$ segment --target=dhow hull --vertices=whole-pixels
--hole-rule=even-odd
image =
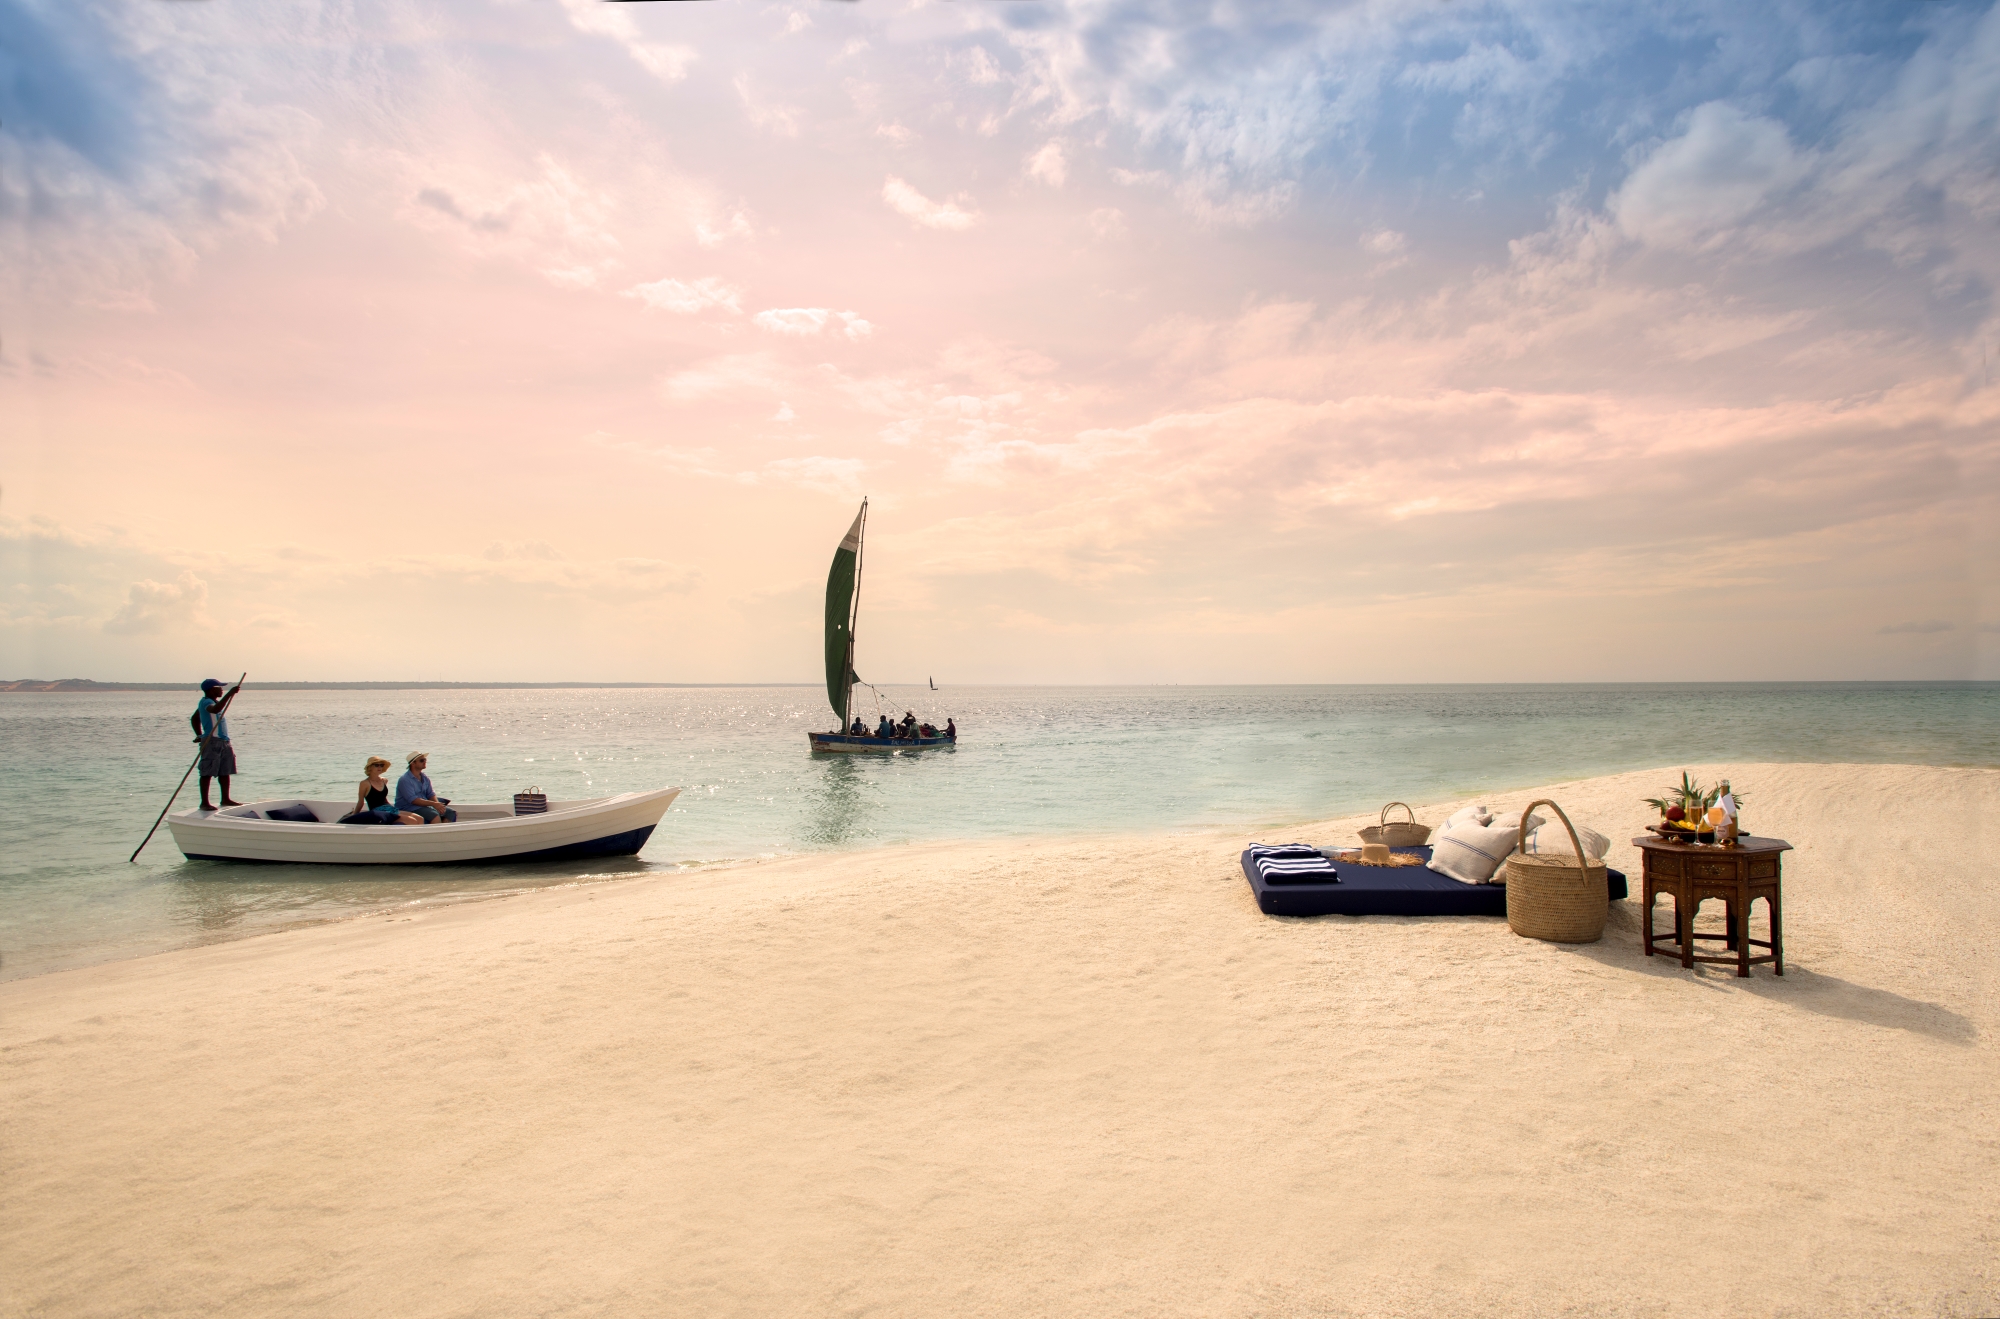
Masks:
[[[903,739],[828,733],[808,733],[810,749],[815,752],[887,752],[955,746],[955,738],[941,737]]]

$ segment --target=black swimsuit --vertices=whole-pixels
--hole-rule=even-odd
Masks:
[[[389,794],[386,788],[366,788],[364,792],[365,805],[362,809],[343,817],[339,823],[372,824],[401,824],[399,813],[389,806]]]

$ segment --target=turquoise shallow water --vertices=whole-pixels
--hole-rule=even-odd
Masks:
[[[432,902],[761,855],[932,840],[1211,827],[1264,831],[1399,799],[1417,802],[1625,769],[1724,760],[1827,761],[2000,765],[2000,683],[1321,687],[965,688],[937,694],[890,688],[889,698],[961,725],[957,749],[892,756],[809,756],[804,732],[831,726],[821,688],[292,692],[246,690],[232,713],[242,798],[350,795],[367,754],[427,749],[440,791],[461,801],[498,800],[532,784],[567,798],[678,784],[686,790],[640,857],[608,862],[385,870],[233,865],[182,860],[163,828],[135,866],[125,862],[192,754],[185,720],[196,694],[0,695],[0,978],[12,978],[416,902]]]

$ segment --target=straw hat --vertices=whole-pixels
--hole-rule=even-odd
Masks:
[[[418,751],[410,753],[406,758],[406,767],[413,766],[418,760],[427,760],[427,752]]]
[[[1390,847],[1386,843],[1370,842],[1362,844],[1360,859],[1360,864],[1385,866],[1393,864]]]

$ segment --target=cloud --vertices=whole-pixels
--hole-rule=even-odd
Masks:
[[[749,74],[739,74],[732,83],[747,116],[754,126],[780,137],[794,137],[798,136],[801,111],[796,107],[785,103],[766,100],[753,91]],[[590,0],[592,4],[602,0]]]
[[[791,336],[815,336],[834,324],[842,337],[855,341],[868,337],[873,331],[873,325],[852,311],[832,311],[823,307],[761,310],[751,318],[754,325],[769,332]]]
[[[867,465],[860,459],[825,456],[808,456],[799,458],[778,459],[765,464],[761,471],[762,481],[846,496],[859,493],[861,477]]]
[[[1062,144],[1058,141],[1049,141],[1028,157],[1024,165],[1024,170],[1028,177],[1055,188],[1061,188],[1067,179],[1067,167]]]
[[[1361,249],[1375,257],[1373,273],[1383,274],[1397,269],[1409,263],[1407,236],[1395,230],[1383,229],[1363,234],[1359,239]]]
[[[453,181],[428,181],[414,192],[414,205],[401,212],[408,221],[431,232],[453,236],[466,249],[482,257],[510,260],[530,267],[561,288],[592,288],[619,265],[621,244],[613,229],[618,202],[610,192],[594,185],[582,171],[545,153],[535,158],[536,175],[525,179],[484,176],[468,163],[455,165]],[[391,167],[406,175],[431,169],[422,162],[399,157]]]
[[[948,65],[965,68],[968,80],[977,85],[992,85],[1001,81],[1001,71],[991,55],[982,47],[975,46],[960,52],[956,52],[948,58]]]
[[[510,560],[557,560],[563,557],[545,542],[508,542],[494,541],[488,545],[482,557],[492,563]]]
[[[632,15],[616,6],[604,4],[599,0],[561,0],[570,22],[579,31],[609,38],[617,42],[635,62],[662,81],[672,83],[682,81],[698,55],[694,48],[679,44],[652,42],[643,38]]]
[[[704,277],[691,282],[667,278],[647,284],[634,285],[619,296],[641,300],[648,310],[658,310],[681,314],[693,314],[712,307],[719,307],[740,314],[740,290],[731,287],[714,277]]]
[[[629,583],[648,593],[687,594],[699,583],[699,574],[683,566],[659,559],[634,557],[614,559],[611,563],[612,570],[624,583]]]
[[[717,357],[697,366],[673,374],[662,381],[662,392],[668,400],[682,403],[738,393],[775,391],[783,385],[784,377],[774,360],[765,353]]]
[[[1088,215],[1087,222],[1093,235],[1100,239],[1110,240],[1124,238],[1130,233],[1130,227],[1124,212],[1117,208],[1107,207],[1093,210]]]
[[[159,633],[179,626],[209,626],[210,621],[205,612],[208,596],[208,584],[185,569],[172,584],[143,579],[130,584],[126,603],[103,624],[104,632],[118,635],[137,635]]]
[[[467,213],[450,193],[440,188],[426,187],[418,193],[416,199],[419,203],[459,221],[480,233],[503,233],[512,224],[506,214],[498,211],[489,211],[475,216]]]
[[[694,225],[697,242],[704,247],[714,247],[734,238],[748,238],[754,236],[755,231],[747,212],[741,208],[735,208],[726,217],[708,216],[697,220]]]
[[[1878,635],[1894,635],[1901,634],[1930,635],[1954,630],[1954,624],[1940,620],[1906,622],[1877,628]]]
[[[1693,311],[1660,324],[1645,332],[1648,339],[1666,348],[1677,358],[1688,361],[1702,360],[1737,350],[1801,328],[1814,320],[1814,313],[1806,310],[1763,314],[1735,312],[1727,307],[1710,311]]]
[[[885,182],[882,192],[883,199],[892,209],[919,224],[931,228],[947,230],[962,230],[972,227],[978,220],[978,214],[961,206],[962,195],[941,203],[931,201],[902,179],[891,175]]]
[[[184,279],[202,256],[236,236],[269,241],[319,210],[325,199],[303,163],[320,126],[291,93],[250,99],[246,58],[225,41],[207,45],[203,59],[186,54],[174,15],[149,7],[59,5],[0,0],[0,265],[15,273],[16,295],[114,309],[149,309],[154,282]]]
[[[1609,204],[1623,231],[1645,243],[1670,247],[1693,245],[1746,218],[1775,194],[1797,183],[1809,170],[1809,162],[1794,150],[1785,125],[1717,101],[1700,105],[1691,112],[1685,132],[1660,146],[1634,170]]]

